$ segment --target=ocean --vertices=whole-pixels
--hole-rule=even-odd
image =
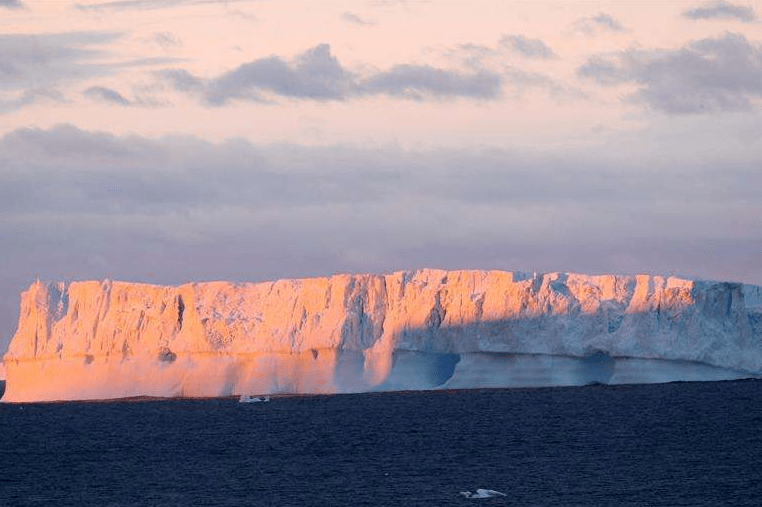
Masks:
[[[54,505],[59,506],[309,506],[624,505],[760,505],[762,488],[762,379],[637,385],[406,392],[272,397],[270,403],[238,403],[237,399],[145,399],[93,402],[0,404],[0,506]],[[480,488],[500,491],[505,497],[469,499],[459,493]]]

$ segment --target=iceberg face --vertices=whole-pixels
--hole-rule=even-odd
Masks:
[[[737,283],[693,281],[655,276],[594,276],[561,273],[525,274],[496,271],[446,271],[425,269],[381,275],[340,275],[322,278],[254,283],[208,282],[171,287],[110,281],[34,284],[22,295],[18,329],[5,356],[7,386],[4,401],[104,398],[135,396],[214,396],[250,394],[355,392],[370,390],[526,386],[732,378],[762,374],[762,288]]]

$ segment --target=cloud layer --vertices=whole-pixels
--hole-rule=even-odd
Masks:
[[[161,140],[84,131],[66,124],[46,130],[19,129],[0,138],[0,176],[5,183],[0,190],[0,210],[6,227],[21,220],[33,229],[46,230],[59,224],[136,237],[157,235],[167,240],[212,241],[225,231],[284,233],[282,228],[262,218],[293,220],[294,236],[326,236],[340,248],[352,242],[353,234],[395,233],[397,242],[420,241],[421,226],[431,241],[462,234],[472,241],[485,232],[511,234],[532,231],[526,239],[562,238],[575,231],[584,231],[587,240],[648,230],[660,212],[688,237],[716,204],[743,203],[760,206],[755,190],[762,185],[762,173],[748,169],[758,162],[753,157],[742,162],[672,165],[662,171],[662,165],[646,159],[610,167],[605,158],[521,154],[500,150],[409,152],[394,149],[372,150],[344,147],[258,147],[239,140],[214,145],[196,138],[170,137]],[[417,217],[412,223],[395,221],[412,213]],[[446,230],[429,229],[439,222],[449,224]],[[700,223],[701,230],[712,230],[711,223]],[[594,221],[581,227],[581,218]],[[340,232],[335,223],[345,224]]]
[[[170,107],[184,94],[207,106],[218,107],[241,101],[264,104],[282,104],[283,99],[322,102],[340,102],[384,96],[403,100],[440,102],[461,99],[476,101],[520,100],[528,89],[541,89],[550,96],[576,100],[591,97],[584,87],[592,81],[605,86],[633,86],[638,89],[627,98],[661,112],[674,114],[753,110],[760,95],[760,45],[737,32],[687,43],[682,47],[650,50],[634,49],[590,56],[577,70],[576,79],[547,74],[560,58],[543,40],[522,34],[504,34],[494,46],[466,42],[438,51],[450,65],[422,63],[398,63],[379,69],[368,62],[351,69],[341,62],[326,43],[320,44],[290,58],[274,55],[258,58],[216,75],[201,76],[184,67],[190,60],[165,54],[182,49],[183,41],[173,32],[154,32],[142,40],[157,49],[161,48],[163,55],[121,60],[113,53],[113,45],[127,36],[123,33],[90,31],[47,34],[0,34],[0,115],[43,101],[53,104],[74,101],[81,96],[99,104],[127,107]],[[600,30],[625,31],[623,25],[606,13],[577,19],[576,27],[590,34]],[[119,78],[132,89],[132,95],[118,86]],[[126,77],[128,69],[146,67]],[[98,78],[119,76],[105,84]],[[112,9],[122,2],[106,4]]]

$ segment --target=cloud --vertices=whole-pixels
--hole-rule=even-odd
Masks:
[[[58,103],[66,102],[62,93],[56,89],[46,88],[32,88],[19,93],[15,93],[0,95],[0,114],[5,114],[30,105],[47,102]]]
[[[137,96],[129,99],[117,91],[107,87],[99,86],[93,86],[83,90],[83,96],[93,100],[107,104],[128,107],[157,107],[165,105],[153,99]]]
[[[119,60],[109,47],[124,36],[119,32],[92,31],[32,34],[0,34],[0,115],[44,100],[64,101],[64,93],[68,94],[73,84],[117,73],[126,69],[161,66],[183,62],[185,59],[170,57],[153,57],[130,60]],[[87,97],[118,102],[115,92],[95,87],[86,92]],[[144,98],[131,101],[133,105],[156,106],[156,101]]]
[[[371,210],[379,224],[404,227],[383,218],[387,211],[393,216],[405,210],[405,203],[441,210],[449,206],[491,208],[498,215],[481,217],[486,223],[502,220],[498,210],[520,210],[525,207],[545,207],[554,216],[561,217],[555,207],[602,208],[623,206],[619,220],[626,221],[631,206],[647,211],[651,206],[674,205],[690,218],[689,209],[699,212],[702,204],[721,203],[729,199],[762,207],[755,190],[762,184],[762,173],[752,169],[759,161],[759,152],[743,163],[722,158],[700,164],[674,162],[665,169],[663,162],[636,157],[612,170],[607,161],[579,155],[562,157],[541,152],[524,154],[505,150],[463,151],[447,149],[424,152],[343,147],[257,146],[237,139],[215,144],[197,138],[171,136],[159,139],[84,131],[68,124],[46,129],[21,128],[0,137],[0,177],[5,183],[0,190],[0,213],[5,218],[62,213],[59,219],[77,221],[84,216],[101,215],[104,228],[119,224],[124,217],[154,216],[159,224],[164,216],[186,215],[188,228],[194,229],[190,215],[238,212],[249,219],[263,213],[283,213],[308,208],[329,214],[338,206],[366,213]],[[217,229],[237,228],[246,224],[199,223],[204,234],[214,236]],[[458,226],[468,226],[467,216],[456,220]],[[551,220],[541,227],[555,228]],[[659,172],[659,179],[649,174]]]
[[[520,55],[528,58],[551,59],[557,58],[557,56],[542,40],[534,38],[529,38],[523,35],[519,34],[517,35],[506,35],[500,39],[499,44]]]
[[[76,8],[83,11],[113,11],[136,10],[152,10],[179,7],[208,4],[215,4],[226,5],[231,3],[250,2],[255,0],[225,0],[222,2],[219,0],[118,0],[113,1],[84,4],[76,4]]]
[[[505,78],[505,86],[513,95],[513,97],[520,97],[527,89],[543,89],[552,97],[559,99],[570,99],[575,100],[584,99],[588,97],[587,93],[580,89],[572,86],[568,86],[561,82],[551,77],[541,73],[526,71],[520,68],[510,66],[506,66],[503,74]]]
[[[176,35],[170,32],[155,32],[152,38],[153,42],[160,46],[164,51],[169,51],[174,48],[182,46],[182,42],[180,38]]]
[[[514,98],[519,97],[529,89],[543,89],[556,98],[568,98],[577,99],[585,97],[585,93],[554,78],[547,74],[527,70],[518,66],[506,64],[506,61],[514,60],[511,55],[519,54],[526,58],[544,60],[557,59],[557,55],[541,40],[519,35],[505,35],[494,46],[481,44],[463,43],[450,47],[430,49],[459,66],[472,69],[470,76],[482,86],[482,99],[497,98],[507,94]]]
[[[762,45],[750,42],[741,34],[727,33],[721,37],[704,39],[692,42],[681,48],[648,51],[642,50],[629,50],[606,56],[594,56],[577,70],[581,77],[590,78],[604,85],[633,84],[639,88],[629,99],[647,103],[652,108],[671,114],[700,113],[723,111],[747,110],[754,107],[754,102],[762,97]]]
[[[355,85],[353,75],[345,69],[331,53],[328,45],[321,44],[297,56],[291,63],[276,56],[267,57],[246,63],[211,80],[205,80],[198,78],[183,70],[170,70],[163,73],[176,90],[181,91],[201,92],[205,101],[212,105],[223,105],[233,99],[241,99],[253,101],[266,101],[265,94],[271,94],[284,97],[319,100],[341,100],[352,94]]]
[[[744,22],[751,22],[756,20],[756,15],[753,7],[746,5],[740,5],[720,0],[718,1],[708,2],[699,6],[683,11],[682,15],[687,18],[695,20],[718,19],[733,19]]]
[[[442,51],[445,57],[455,60],[472,69],[480,69],[491,66],[491,60],[498,59],[502,59],[503,53],[502,48],[498,43],[498,47],[493,47],[488,45],[471,43],[463,43],[451,48],[447,48]]]
[[[86,89],[83,93],[84,96],[100,101],[123,106],[127,106],[131,105],[131,101],[127,100],[124,96],[112,89],[99,86],[95,86]]]
[[[420,101],[430,97],[439,98],[447,98],[464,97],[480,99],[496,99],[501,93],[503,79],[500,75],[486,70],[473,73],[460,73],[456,71],[441,69],[425,65],[396,65],[389,69],[375,74],[363,81],[360,86],[362,94],[383,94]]]
[[[24,8],[24,3],[19,0],[0,0],[0,8],[16,9],[20,9]]]
[[[188,61],[184,58],[170,57],[144,57],[146,58],[141,58],[130,60],[111,62],[103,65],[110,69],[120,69],[134,67],[157,66],[183,62]]]
[[[207,104],[221,106],[234,99],[265,102],[277,97],[322,101],[345,100],[356,97],[381,94],[415,100],[462,97],[485,99],[496,98],[500,93],[502,79],[500,75],[491,71],[466,72],[423,65],[402,64],[361,76],[345,68],[331,52],[329,44],[320,44],[288,61],[276,56],[262,58],[244,64],[215,78],[203,79],[194,75],[183,69],[168,69],[160,73],[177,91],[194,93],[201,96]]]
[[[107,72],[107,68],[97,62],[107,55],[103,46],[120,38],[122,34],[113,32],[65,32],[54,34],[0,34],[0,90],[34,89],[51,87],[63,81],[76,80],[101,75]]]
[[[594,16],[584,17],[577,20],[573,23],[573,28],[588,35],[592,35],[600,31],[619,32],[625,32],[626,29],[620,22],[610,15],[606,13],[599,13]]]
[[[359,26],[375,26],[377,22],[363,18],[351,12],[344,12],[341,17],[345,21],[351,24]]]

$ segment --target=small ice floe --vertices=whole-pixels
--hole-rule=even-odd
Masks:
[[[479,488],[475,492],[467,491],[460,492],[460,494],[467,498],[472,499],[492,498],[499,497],[506,497],[507,495],[501,492],[495,490],[485,489]]]
[[[269,396],[257,397],[253,397],[245,395],[241,395],[239,399],[239,403],[250,403],[267,402],[271,401]]]

